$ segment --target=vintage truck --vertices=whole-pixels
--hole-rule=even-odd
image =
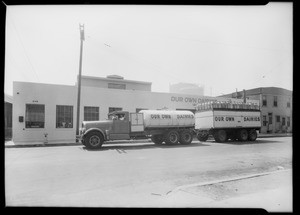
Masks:
[[[167,144],[174,144],[178,143],[185,144],[191,144],[194,135],[193,130],[194,130],[195,118],[193,113],[189,111],[157,110],[142,110],[138,113],[130,113],[127,111],[115,111],[108,114],[108,119],[103,121],[83,121],[80,131],[80,135],[82,144],[91,149],[96,149],[101,147],[104,142],[114,140],[126,140],[135,139],[150,138],[156,144],[161,144],[164,142]]]
[[[199,103],[196,107],[195,120],[195,130],[197,137],[200,141],[205,141],[208,139],[209,135],[213,136],[216,142],[225,142],[229,139],[233,140],[246,141],[255,141],[257,137],[257,132],[261,127],[261,115],[260,108],[258,104],[250,103],[243,103],[221,102],[212,101],[210,102]]]

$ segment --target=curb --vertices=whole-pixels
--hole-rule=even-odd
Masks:
[[[46,147],[63,146],[78,146],[83,145],[80,143],[50,143],[46,144],[40,144],[22,145],[5,145],[5,148],[19,148],[36,147]],[[152,142],[148,140],[150,139],[141,139],[141,140],[123,141],[108,142],[111,144],[129,143],[135,143],[136,141],[143,142]],[[258,138],[264,138],[281,137],[291,137],[294,135],[290,134],[284,135],[284,134],[282,135],[258,135],[257,139]],[[194,138],[194,141],[198,141],[198,139],[196,138]],[[213,140],[213,138],[209,139],[212,140]]]

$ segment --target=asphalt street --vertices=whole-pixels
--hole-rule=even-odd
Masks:
[[[292,137],[278,137],[259,139],[254,142],[239,142],[217,143],[213,141],[209,141],[202,143],[195,141],[190,145],[157,146],[151,143],[111,144],[103,145],[101,150],[89,150],[82,145],[68,146],[5,148],[5,198],[7,206],[56,206],[79,207],[220,207],[263,207],[271,211],[292,211]]]

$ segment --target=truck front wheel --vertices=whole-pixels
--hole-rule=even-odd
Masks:
[[[215,141],[220,143],[225,142],[228,140],[227,134],[225,130],[217,130],[219,131],[215,132],[213,136],[214,136]]]
[[[104,141],[103,136],[98,132],[93,131],[89,133],[88,133],[85,138],[85,146],[90,149],[97,149],[101,147]]]
[[[158,145],[162,144],[163,140],[163,139],[162,135],[152,135],[151,138],[152,142],[153,142]]]
[[[177,131],[173,130],[172,130],[168,132],[166,136],[166,143],[169,144],[177,144],[179,140],[179,135]]]
[[[180,140],[179,140],[181,144],[186,145],[187,145],[191,143],[193,139],[193,134],[189,131],[184,131],[180,133]]]

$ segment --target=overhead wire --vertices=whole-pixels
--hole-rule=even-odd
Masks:
[[[11,22],[13,25],[13,27],[15,31],[18,34],[16,34],[20,44],[21,44],[21,45],[23,49],[23,51],[26,57],[26,59],[29,64],[31,68],[31,69],[35,75],[36,79],[37,77],[38,82],[40,82],[38,75],[36,72],[36,69],[35,71],[34,67],[31,62],[27,53],[24,45],[22,41],[18,31],[15,25],[14,21],[12,17],[9,18],[11,18]]]

